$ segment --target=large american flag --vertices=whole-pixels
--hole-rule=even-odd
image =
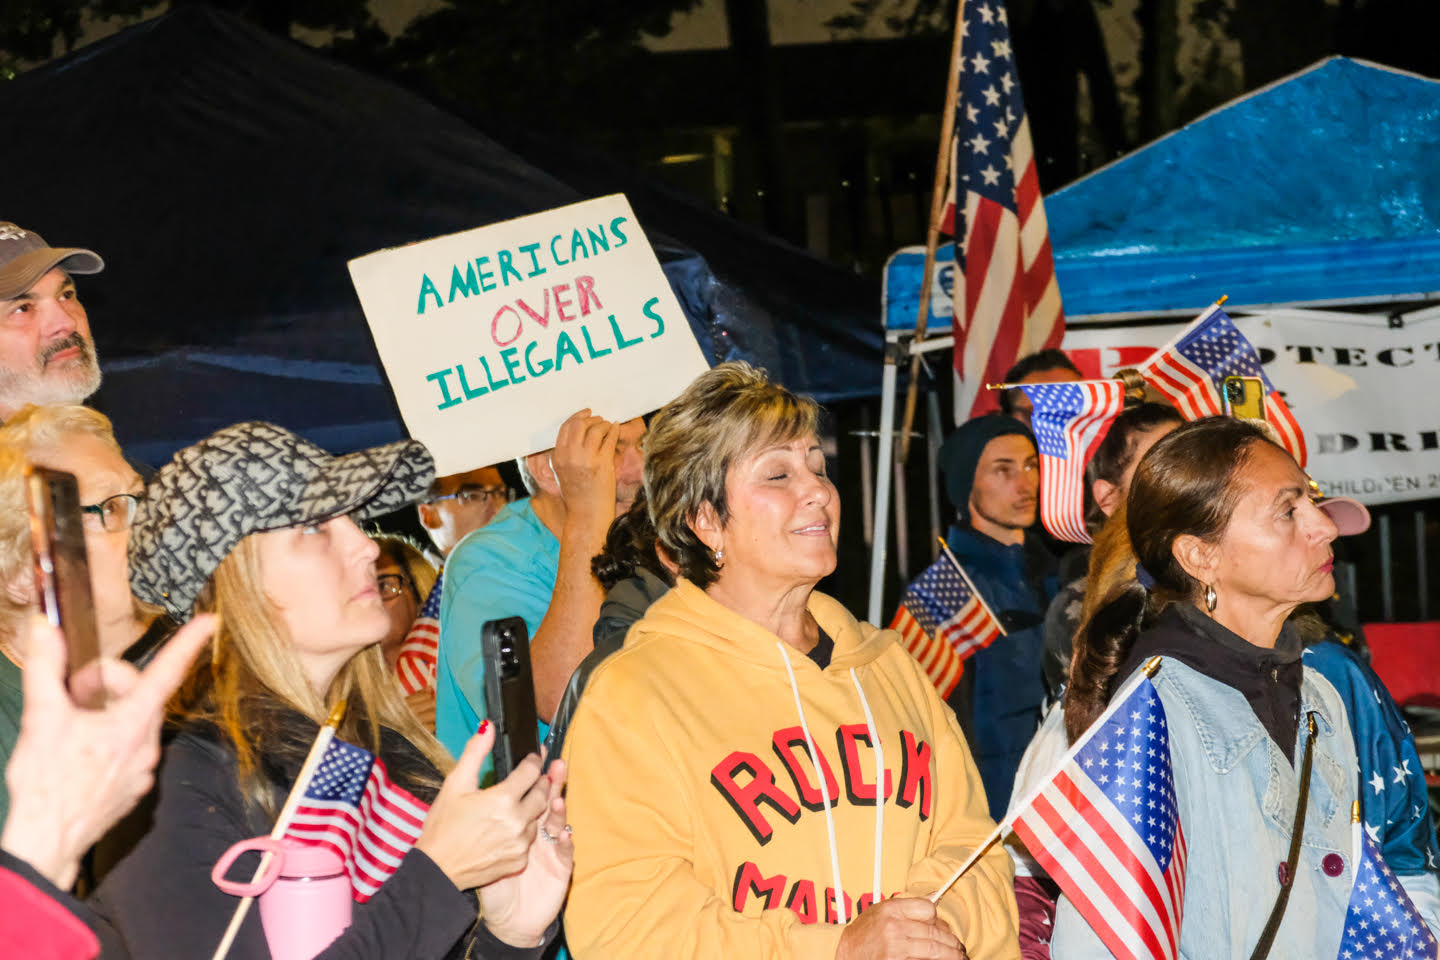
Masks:
[[[438,657],[438,643],[440,631],[439,612],[443,581],[443,570],[437,578],[412,626],[404,639],[396,663],[396,670],[402,687],[408,696],[434,686],[437,671]]]
[[[1114,956],[1126,960],[1175,960],[1178,952],[1185,880],[1186,844],[1176,802],[1165,713],[1153,684],[1142,671],[1131,681],[1067,755],[1059,770],[1020,806],[1012,826],[1030,853],[1057,883]]]
[[[1123,408],[1125,397],[1123,383],[1112,379],[1059,383],[1024,384],[1020,386],[1033,404],[1032,424],[1041,460],[1040,489],[1040,515],[1045,528],[1058,539],[1080,543],[1093,542],[1084,522],[1085,466],[1108,431],[1110,425]]]
[[[955,126],[945,229],[955,237],[956,286],[954,323],[955,415],[959,423],[995,407],[996,399],[983,385],[998,381],[1019,358],[1047,347],[1059,347],[1064,331],[1064,320],[1029,129],[1015,65],[1006,10],[1002,0],[964,2]]]
[[[1391,870],[1370,835],[1355,823],[1355,880],[1349,902],[1337,960],[1437,960],[1437,942]]]
[[[1283,445],[1302,467],[1306,464],[1307,451],[1303,432],[1290,409],[1263,371],[1257,352],[1218,303],[1214,304],[1198,317],[1168,344],[1155,352],[1139,369],[1142,375],[1174,404],[1186,418],[1192,420],[1225,413],[1220,393],[1226,376],[1259,377],[1265,386],[1265,418],[1276,430]]]
[[[353,899],[362,903],[371,898],[398,867],[401,860],[419,836],[429,806],[390,781],[383,762],[364,749],[333,739],[326,750],[284,836],[298,841],[326,845],[344,860],[350,878]]]
[[[964,661],[1006,632],[947,552],[909,584],[891,627],[900,633],[903,644],[924,670],[943,698],[951,694],[963,673]]]

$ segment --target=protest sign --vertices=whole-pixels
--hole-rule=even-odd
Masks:
[[[1237,326],[1256,348],[1268,377],[1283,395],[1305,433],[1309,454],[1308,470],[1327,495],[1348,495],[1372,505],[1440,497],[1440,332],[1440,317],[1413,321],[1392,329],[1386,317],[1278,308],[1234,319]],[[1136,366],[1185,326],[1181,323],[1101,328],[1076,325],[1066,331],[1063,347],[1086,376],[1109,376],[1120,368]]]
[[[442,477],[553,447],[560,423],[582,406],[618,422],[652,411],[677,396],[708,365],[625,196],[616,194],[402,247],[380,251],[349,261],[351,276],[405,423],[413,437],[429,446]]]

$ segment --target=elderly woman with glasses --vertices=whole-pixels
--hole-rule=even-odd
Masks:
[[[647,435],[644,486],[658,538],[681,572],[676,584],[630,629],[622,649],[597,667],[576,709],[564,752],[571,766],[570,808],[576,842],[575,874],[566,914],[567,939],[576,957],[807,960],[1019,958],[1010,863],[998,846],[948,889],[945,881],[993,829],[978,773],[952,713],[893,633],[858,622],[842,605],[814,589],[835,568],[840,503],[818,437],[818,408],[743,364],[727,363],[707,372],[657,414]]]
[[[82,507],[84,532],[101,653],[116,658],[142,639],[154,617],[136,603],[130,591],[126,555],[130,524],[144,484],[123,456],[106,417],[84,406],[27,406],[0,428],[0,557],[0,718],[0,766],[5,762],[18,734],[21,705],[21,673],[25,658],[23,622],[36,603],[24,477],[27,462],[75,474]],[[8,810],[8,794],[0,783],[0,823]]]

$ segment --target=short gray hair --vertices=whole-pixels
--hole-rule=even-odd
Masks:
[[[717,579],[719,566],[690,526],[704,504],[710,503],[722,525],[729,519],[725,480],[732,465],[754,450],[819,432],[819,407],[812,399],[797,395],[768,379],[765,373],[743,362],[728,362],[701,374],[682,394],[656,414],[645,437],[644,488],[659,541],[676,560],[683,575],[702,589]]]

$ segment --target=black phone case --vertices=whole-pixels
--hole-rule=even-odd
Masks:
[[[485,689],[488,720],[497,727],[495,744],[491,754],[497,781],[504,778],[529,754],[539,751],[538,723],[530,661],[528,630],[522,617],[510,617],[486,622],[483,626],[481,641],[485,667]]]

